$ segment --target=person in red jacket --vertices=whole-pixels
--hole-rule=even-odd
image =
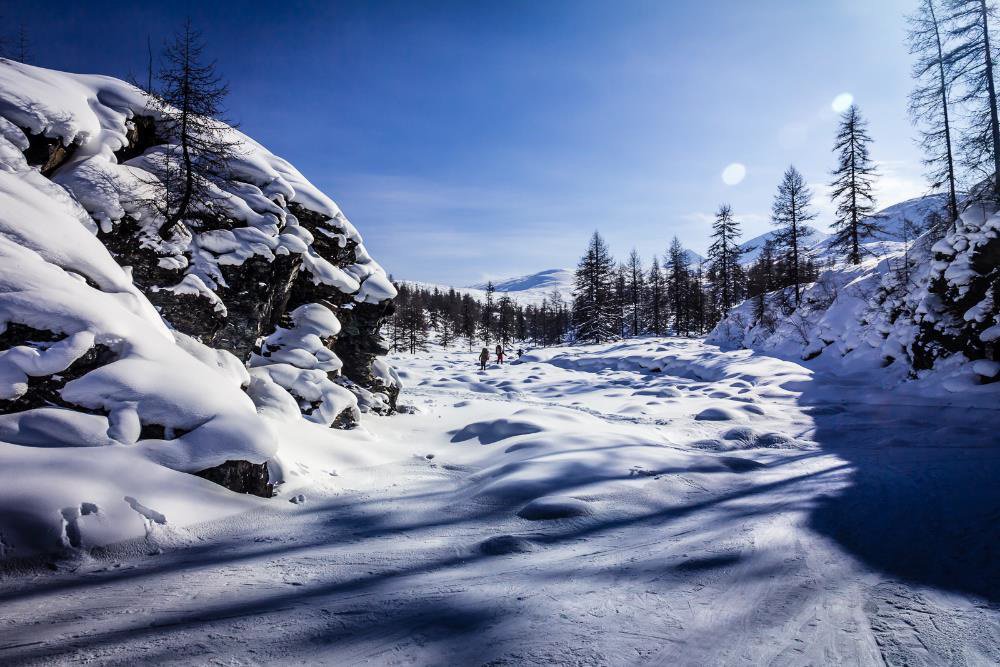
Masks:
[[[498,364],[502,365],[504,356],[504,352],[502,346],[498,344],[496,347],[496,355]]]

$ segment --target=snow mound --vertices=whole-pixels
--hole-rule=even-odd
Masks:
[[[546,497],[537,499],[527,504],[518,512],[518,516],[526,520],[533,521],[554,520],[587,516],[592,513],[592,508],[588,503],[578,499],[569,497]]]

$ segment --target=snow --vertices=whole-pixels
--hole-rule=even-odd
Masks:
[[[145,480],[146,473],[170,473],[140,459],[133,486],[112,498],[101,476],[84,497],[35,487],[47,511],[61,517],[52,535],[84,545],[100,539],[104,516],[132,521],[150,536],[114,545],[57,563],[55,573],[33,568],[0,580],[0,633],[5,661],[44,662],[248,662],[464,664],[545,662],[696,664],[995,664],[1000,656],[996,604],[1000,597],[997,545],[996,433],[1000,420],[996,397],[971,391],[940,396],[913,384],[881,388],[875,371],[837,372],[746,350],[725,351],[695,340],[645,338],[611,345],[533,350],[515,362],[479,372],[473,355],[439,352],[395,357],[413,413],[366,420],[362,429],[344,434],[298,420],[280,423],[277,459],[278,502],[252,499],[240,514],[210,505],[203,520],[178,530],[186,511],[174,494],[154,497],[170,480]],[[696,419],[712,407],[740,416],[737,422]],[[201,485],[233,498],[204,481],[185,476],[191,496],[202,497]]]

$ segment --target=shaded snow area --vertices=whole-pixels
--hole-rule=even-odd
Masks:
[[[745,350],[728,352],[690,339],[643,339],[621,344],[533,351],[517,362],[479,372],[472,354],[432,353],[394,359],[406,386],[407,413],[367,420],[350,448],[316,439],[317,428],[300,420],[281,427],[283,440],[297,458],[284,472],[291,481],[281,497],[233,517],[196,524],[151,554],[146,541],[127,542],[44,570],[12,572],[0,584],[0,662],[63,664],[87,661],[264,664],[881,664],[996,664],[1000,659],[1000,486],[997,481],[1000,410],[995,394],[976,392],[931,395],[914,382],[886,391],[865,374],[841,375]],[[172,510],[141,490],[137,479],[132,512],[151,532],[163,531]],[[102,512],[61,500],[70,541],[100,528]],[[297,326],[322,326],[302,312]]]
[[[278,327],[267,339],[270,357],[255,357],[249,373],[242,359],[173,329],[133,280],[133,267],[119,264],[100,239],[130,220],[139,226],[135,247],[157,245],[161,268],[179,271],[176,284],[161,289],[206,298],[223,317],[228,308],[216,292],[224,288],[223,269],[240,266],[251,257],[302,256],[303,272],[351,305],[380,302],[396,294],[381,268],[366,255],[358,234],[334,204],[285,161],[233,129],[226,131],[241,142],[216,200],[232,228],[200,231],[196,226],[165,241],[155,233],[163,218],[142,199],[152,177],[142,167],[164,144],[142,152],[134,146],[137,117],[148,112],[141,91],[110,77],[68,74],[0,60],[0,471],[0,561],[66,548],[72,551],[138,537],[148,550],[186,538],[183,527],[263,506],[262,499],[241,496],[190,474],[231,461],[270,463],[272,481],[294,489],[296,470],[311,454],[296,454],[303,441],[354,449],[363,441],[325,429],[341,411],[358,412],[355,396],[329,379],[342,363],[321,341],[339,332],[340,324],[329,308],[305,303],[291,314],[289,328]],[[313,248],[313,237],[289,211],[292,202],[322,221],[315,228],[352,247],[354,263],[341,269],[324,260]],[[305,420],[299,400],[319,404]],[[124,161],[123,149],[141,153]]]

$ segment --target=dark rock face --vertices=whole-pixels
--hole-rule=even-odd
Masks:
[[[344,376],[371,391],[384,393],[388,398],[390,406],[395,409],[400,387],[386,385],[372,373],[372,365],[377,357],[385,355],[389,350],[388,345],[381,335],[381,328],[395,310],[391,300],[377,304],[356,304],[351,310],[339,310],[337,313],[343,327],[333,349],[344,364],[342,371]]]
[[[238,493],[243,493],[266,498],[273,497],[273,486],[268,482],[269,476],[267,462],[256,464],[246,461],[241,461],[228,460],[223,464],[194,473],[194,474]]]
[[[100,414],[104,413],[71,404],[62,399],[60,391],[67,383],[115,360],[116,356],[112,350],[102,344],[97,344],[62,371],[48,376],[28,376],[28,390],[24,395],[12,400],[0,400],[0,414],[11,414],[32,409],[50,406],[66,407],[78,411]],[[9,323],[0,337],[0,351],[19,346],[44,348],[66,337],[61,334],[15,323]]]
[[[387,301],[376,304],[356,303],[350,295],[337,292],[325,286],[314,284],[308,274],[302,273],[294,283],[287,304],[289,310],[305,303],[320,303],[330,308],[336,315],[342,327],[331,348],[343,362],[342,375],[369,391],[385,393],[393,410],[399,391],[398,387],[388,387],[372,373],[372,364],[378,356],[383,356],[390,351],[381,334],[382,327],[394,311],[393,302]],[[321,227],[330,228],[331,219],[291,203],[288,208],[315,237],[313,246],[323,258],[342,268],[356,262],[355,242],[345,238],[344,245],[320,231]]]
[[[135,115],[128,124],[127,137],[128,145],[115,152],[118,162],[122,163],[142,154],[148,149],[163,142],[156,135],[154,120],[151,116]]]
[[[76,144],[65,146],[57,139],[50,138],[40,134],[32,134],[29,130],[22,128],[29,141],[29,147],[23,152],[29,165],[38,167],[43,175],[51,176],[58,167],[71,157],[77,148]]]
[[[126,217],[109,233],[101,233],[100,238],[118,262],[131,267],[134,282],[172,326],[210,346],[227,350],[245,361],[255,349],[259,338],[273,331],[287,305],[291,286],[299,270],[301,259],[298,255],[278,255],[272,262],[260,257],[252,257],[239,266],[220,266],[227,285],[216,290],[226,306],[226,314],[220,313],[209,300],[196,295],[175,293],[161,288],[179,283],[185,274],[183,270],[162,268],[159,264],[161,258],[148,243],[143,243],[141,230],[133,219]]]

